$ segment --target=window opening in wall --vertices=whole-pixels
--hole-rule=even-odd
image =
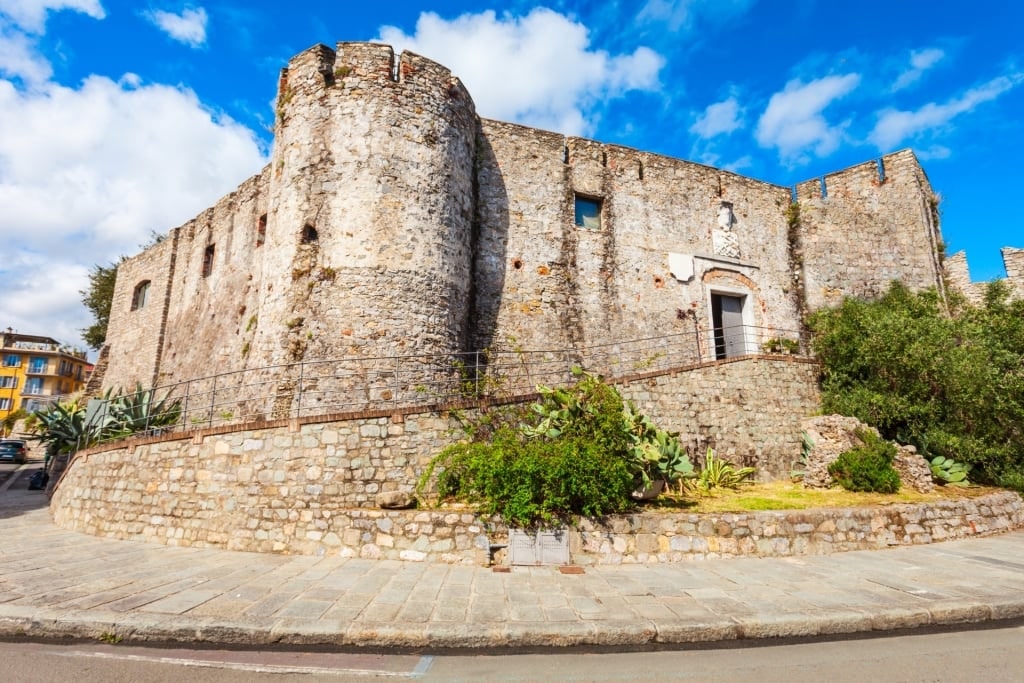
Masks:
[[[600,199],[590,198],[579,195],[575,195],[575,226],[583,228],[597,230],[601,229],[601,214],[602,202]]]
[[[318,231],[311,224],[306,224],[303,228],[301,238],[302,243],[312,243],[318,241]]]
[[[150,280],[145,280],[136,285],[133,294],[131,306],[132,311],[144,308],[148,300],[148,293],[150,285]]]
[[[48,368],[48,362],[46,358],[40,357],[32,357],[30,360],[27,372],[31,374],[42,374],[46,372]]]
[[[15,354],[11,354],[5,356],[3,365],[6,367],[20,367],[21,363],[21,357]]]
[[[258,247],[263,245],[266,237],[267,215],[265,213],[259,217],[258,222],[257,229],[256,246]]]
[[[202,276],[207,277],[212,273],[214,261],[215,249],[215,245],[211,244],[205,248],[202,270]]]
[[[10,398],[0,398],[0,410],[10,410],[12,405]]]
[[[0,378],[0,388],[17,388],[18,380],[17,376],[4,376]]]
[[[712,321],[714,332],[715,354],[717,360],[746,354],[745,329],[743,322],[743,306],[745,297],[712,293],[711,298]]]

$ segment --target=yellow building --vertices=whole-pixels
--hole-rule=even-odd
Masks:
[[[15,333],[10,328],[0,334],[0,421],[19,408],[31,413],[68,394],[72,394],[84,388],[89,364],[84,351],[64,345],[49,337]]]

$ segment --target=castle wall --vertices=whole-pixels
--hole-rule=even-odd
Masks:
[[[936,200],[925,175],[912,152],[905,150],[881,158],[881,173],[876,162],[864,163],[824,177],[824,189],[819,179],[799,184],[796,189],[800,210],[798,235],[807,306],[812,310],[839,304],[845,295],[869,298],[883,294],[892,280],[900,280],[913,289],[941,287],[940,237],[936,214]]]
[[[1010,286],[1015,297],[1024,299],[1024,249],[1005,247],[1001,251],[1006,273],[1007,282]]]
[[[189,377],[234,371],[250,366],[267,365],[271,354],[252,348],[253,328],[259,318],[258,288],[263,276],[263,259],[266,248],[258,240],[260,217],[266,214],[269,169],[265,168],[260,174],[249,179],[211,208],[178,228],[176,264],[172,298],[168,307],[166,340],[161,350],[159,385],[165,385]]]
[[[746,324],[762,328],[752,350],[763,338],[799,328],[795,291],[789,266],[788,228],[785,217],[789,190],[703,166],[617,146],[561,136],[507,123],[482,120],[478,160],[478,236],[474,278],[477,283],[475,345],[479,347],[546,349],[597,345],[693,330],[693,314],[702,328],[711,327],[710,293],[717,290],[749,296]],[[601,201],[600,228],[591,229],[575,226],[574,203],[577,195]],[[671,254],[690,264],[690,273],[674,275],[669,261]],[[724,254],[715,232],[731,232],[735,251]],[[729,207],[729,225],[725,231],[719,223],[724,206]]]
[[[951,289],[960,293],[972,304],[979,305],[984,302],[988,282],[972,282],[965,252],[961,251],[946,258],[943,263],[946,282]],[[1010,247],[1004,247],[1001,252],[1006,274],[1004,281],[1009,289],[1010,297],[1016,299],[1024,299],[1024,250]]]
[[[158,374],[160,351],[164,338],[165,323],[172,289],[178,234],[178,230],[172,230],[162,241],[118,265],[106,339],[107,367],[103,379],[103,389],[134,389],[138,382],[147,388],[153,386]],[[145,305],[133,305],[136,288],[149,281]]]

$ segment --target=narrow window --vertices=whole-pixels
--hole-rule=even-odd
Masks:
[[[0,398],[0,410],[11,410],[11,398]]]
[[[150,280],[145,280],[136,285],[133,294],[131,306],[132,311],[144,308],[148,300],[148,293],[150,285]]]
[[[256,246],[259,247],[263,245],[266,237],[267,215],[263,213],[258,220],[257,231]]]
[[[601,229],[601,213],[602,203],[600,199],[590,198],[579,195],[575,195],[575,225],[582,228],[596,230]]]
[[[301,241],[306,244],[316,242],[318,241],[318,231],[311,224],[306,224],[303,229],[301,237]]]
[[[20,367],[21,363],[21,357],[15,354],[5,355],[4,364],[5,367]]]
[[[211,244],[205,248],[202,270],[202,276],[207,277],[212,273],[214,261],[215,245]]]

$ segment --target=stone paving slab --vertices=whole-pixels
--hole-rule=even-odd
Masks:
[[[1024,618],[1024,532],[915,547],[790,558],[709,560],[675,565],[594,566],[577,575],[561,574],[556,567],[516,567],[504,574],[487,568],[325,557],[264,555],[214,549],[182,548],[92,537],[54,527],[42,495],[13,489],[0,494],[0,636],[97,638],[107,633],[128,641],[260,646],[275,644],[387,648],[501,648],[585,645],[615,648],[762,638],[807,637]]]

